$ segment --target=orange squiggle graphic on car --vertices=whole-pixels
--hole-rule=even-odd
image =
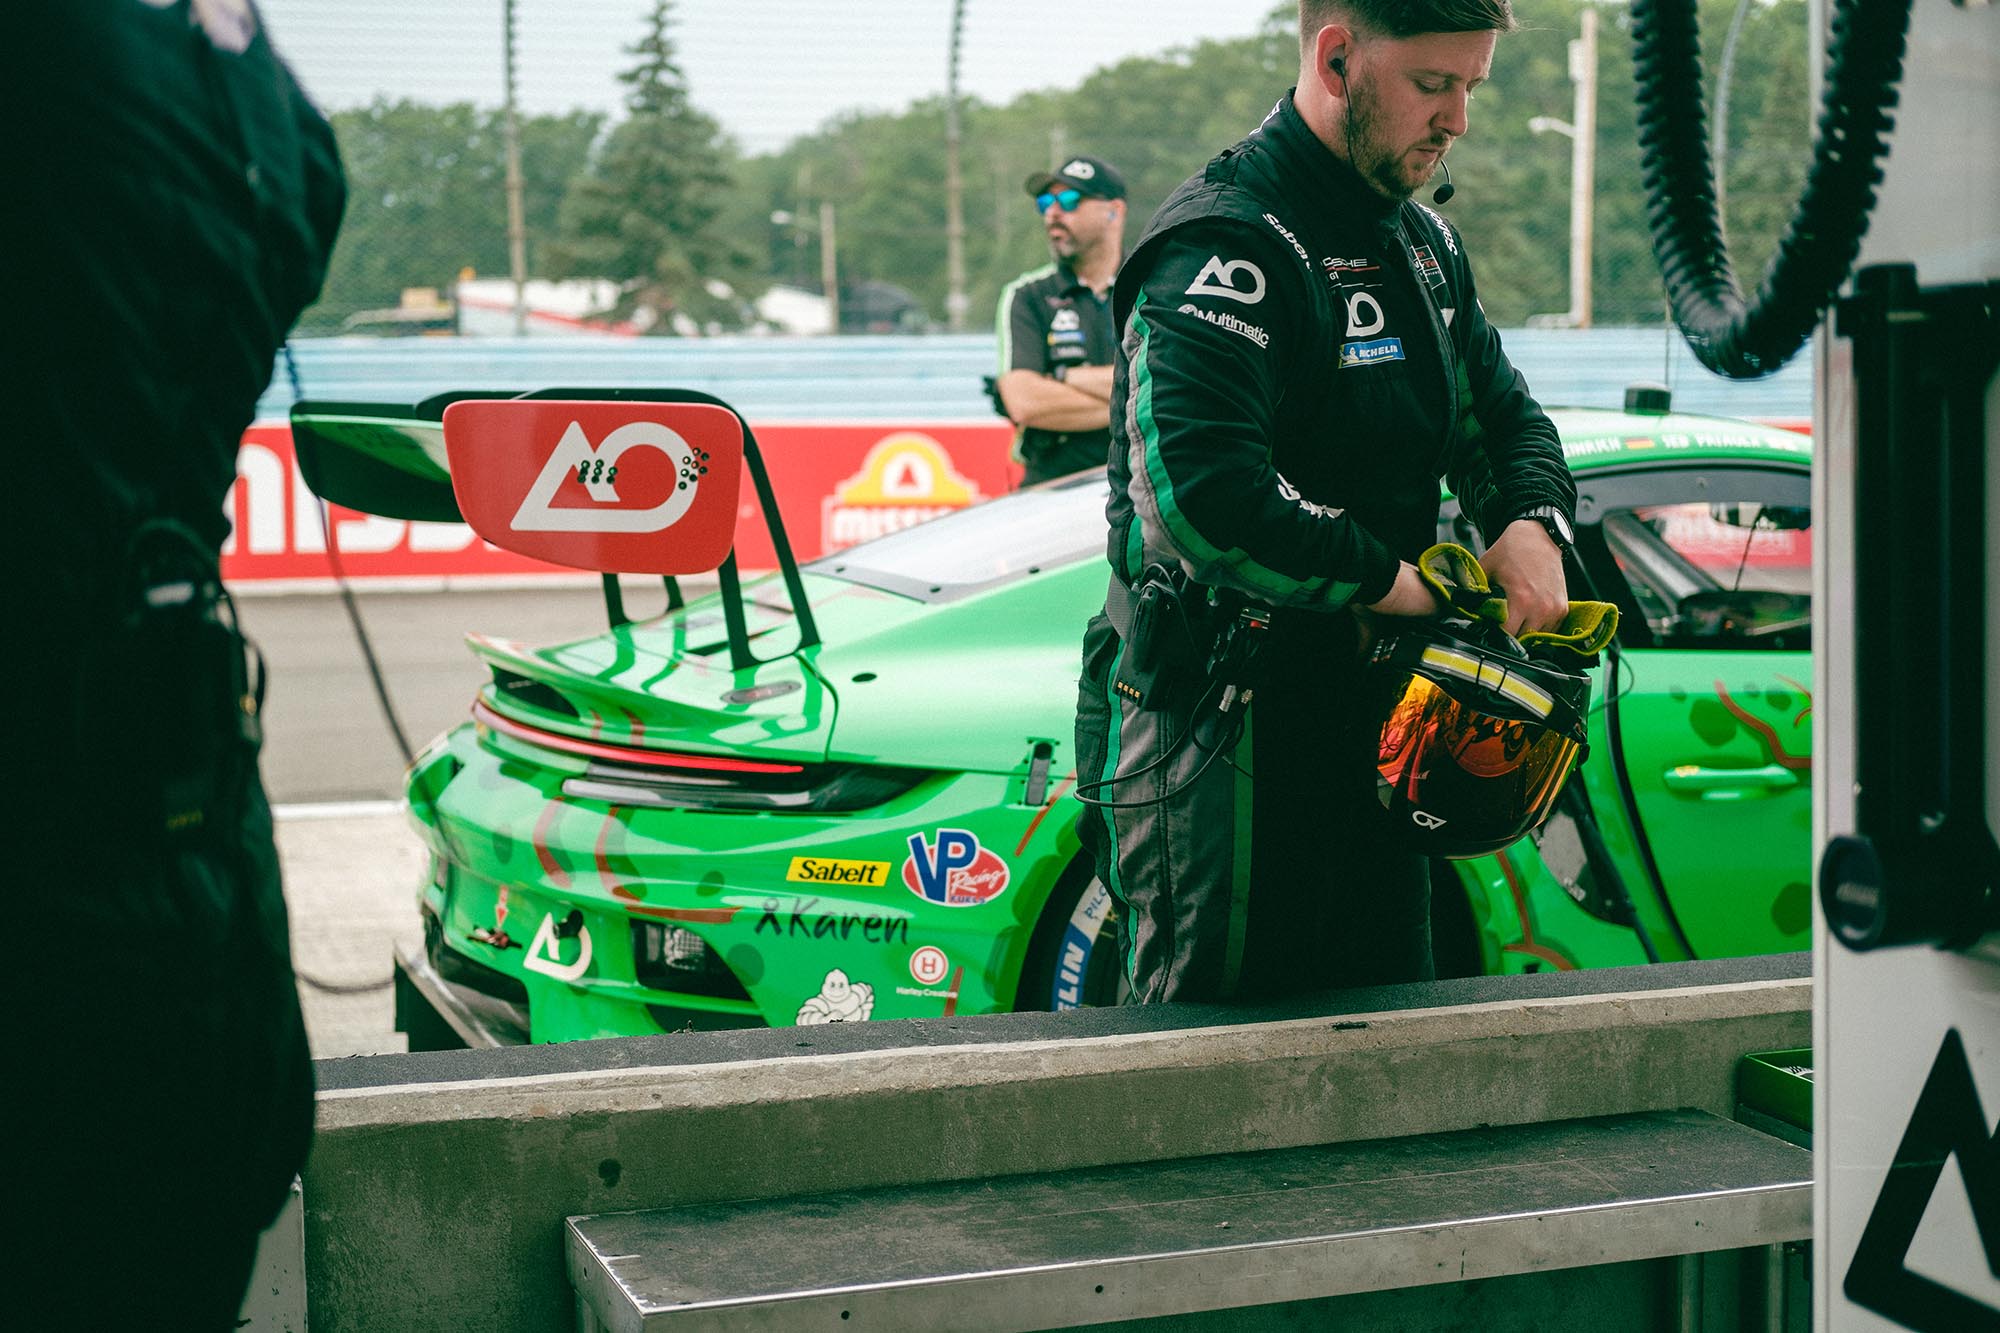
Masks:
[[[1798,690],[1806,699],[1805,707],[1794,717],[1793,725],[1797,728],[1812,711],[1814,705],[1810,688],[1784,675],[1776,675],[1776,679]]]
[[[1785,750],[1775,731],[1768,722],[1752,716],[1733,700],[1722,680],[1715,680],[1714,685],[1715,691],[1726,709],[1745,727],[1763,738],[1775,763],[1789,770],[1801,772],[1810,771],[1812,763],[1811,755],[1792,755]]]

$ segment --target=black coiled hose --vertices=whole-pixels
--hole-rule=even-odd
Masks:
[[[1756,295],[1747,305],[1733,272],[1721,233],[1705,121],[1696,0],[1632,0],[1639,141],[1650,231],[1675,318],[1696,357],[1711,370],[1734,379],[1751,379],[1778,371],[1805,343],[1856,259],[1874,202],[1904,58],[1911,0],[1835,0],[1831,16],[1826,71],[1813,158],[1799,202]]]

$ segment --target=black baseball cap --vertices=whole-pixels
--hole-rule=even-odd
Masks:
[[[1123,200],[1126,196],[1125,182],[1117,171],[1101,159],[1086,155],[1070,157],[1062,166],[1052,171],[1041,171],[1030,175],[1025,182],[1026,194],[1037,197],[1046,191],[1073,188],[1085,196],[1111,200]]]

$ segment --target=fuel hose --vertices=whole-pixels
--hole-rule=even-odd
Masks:
[[[1859,253],[1879,184],[1905,53],[1912,0],[1834,0],[1813,156],[1803,190],[1762,282],[1747,301],[1737,281],[1723,240],[1706,125],[1696,0],[1632,0],[1638,130],[1649,227],[1675,320],[1701,364],[1730,379],[1752,379],[1776,372],[1807,342]]]

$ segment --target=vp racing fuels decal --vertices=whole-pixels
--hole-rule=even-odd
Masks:
[[[978,906],[994,899],[1005,890],[1009,881],[1008,867],[997,855],[982,846],[975,835],[963,829],[940,828],[932,842],[927,842],[921,833],[908,836],[910,856],[903,866],[903,881],[912,892],[932,903],[952,907]]]

